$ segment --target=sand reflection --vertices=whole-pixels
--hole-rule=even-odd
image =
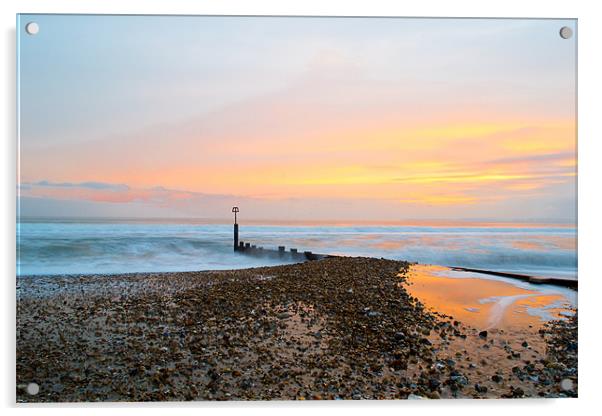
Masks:
[[[449,268],[438,266],[414,265],[409,271],[406,287],[410,294],[420,300],[427,308],[443,314],[450,315],[468,325],[482,329],[540,326],[546,321],[552,319],[563,319],[570,311],[570,302],[561,294],[552,294],[547,291],[535,289],[528,289],[504,282],[475,277],[460,278],[446,277],[445,273]]]

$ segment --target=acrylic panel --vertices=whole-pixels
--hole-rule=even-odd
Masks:
[[[479,19],[364,17],[39,15],[17,15],[18,113],[16,394],[18,402],[517,398],[576,397],[578,393],[577,354],[577,206],[576,101],[577,21],[573,19]]]

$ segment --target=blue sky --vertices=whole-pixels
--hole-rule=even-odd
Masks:
[[[293,203],[298,213],[314,206],[314,215],[323,219],[332,206],[351,216],[363,214],[374,219],[399,215],[414,217],[492,217],[553,218],[574,219],[575,163],[575,38],[563,41],[557,33],[561,25],[575,28],[572,20],[547,20],[183,17],[22,15],[19,21],[21,149],[21,182],[31,185],[23,194],[27,214],[43,215],[50,203],[72,216],[83,202],[126,215],[190,216],[198,212],[210,217],[220,214],[224,195],[262,207],[254,215],[272,217]],[[96,183],[127,187],[128,195],[105,195],[101,189],[67,193],[65,187],[39,186],[43,184]],[[533,158],[528,166],[476,163],[526,156]],[[31,20],[41,27],[37,36],[25,35],[22,28]],[[245,177],[229,177],[233,163],[246,171]],[[416,177],[443,178],[440,183],[416,184]],[[217,202],[182,197],[195,194],[214,195]],[[157,203],[156,187],[175,192]],[[288,170],[315,172],[302,180]],[[412,179],[407,184],[391,183],[399,177]],[[457,176],[469,178],[465,184],[450,181]],[[489,197],[493,189],[502,195],[497,201]],[[325,150],[311,152],[296,143]],[[432,142],[431,150],[423,148],[426,140]],[[358,212],[350,203],[366,207]],[[569,155],[558,163],[556,155]],[[466,146],[464,155],[456,149]]]

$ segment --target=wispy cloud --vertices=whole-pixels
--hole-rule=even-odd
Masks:
[[[161,205],[176,204],[190,202],[198,202],[204,199],[210,198],[214,200],[235,198],[231,195],[221,195],[170,189],[160,186],[148,188],[133,188],[125,184],[115,184],[103,182],[54,182],[45,180],[34,182],[24,183],[19,186],[22,196],[31,197],[89,201],[114,203],[145,202]]]
[[[510,157],[495,159],[490,162],[496,164],[506,164],[529,163],[545,161],[552,162],[556,161],[575,160],[575,151],[570,152],[561,152],[541,154],[530,155],[526,155],[518,157]]]
[[[100,182],[82,182],[78,183],[68,182],[52,182],[45,180],[36,182],[27,184],[27,183],[21,185],[37,186],[41,187],[58,188],[82,188],[100,190],[125,191],[130,189],[128,185],[122,184],[116,184]]]

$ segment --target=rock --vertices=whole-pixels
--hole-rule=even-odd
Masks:
[[[488,389],[486,386],[483,386],[477,383],[476,383],[474,387],[476,392],[481,393],[487,393]]]
[[[430,399],[439,399],[441,398],[440,394],[436,391],[432,391],[428,393],[427,397]]]
[[[560,381],[560,388],[564,391],[572,391],[574,388],[574,384],[572,380],[567,378]]]
[[[291,317],[291,315],[285,312],[282,312],[277,314],[277,318],[283,320],[283,319],[287,319]]]
[[[521,347],[527,348],[529,345],[527,341],[523,341],[521,345],[523,346]]]
[[[429,383],[429,388],[433,391],[437,389],[438,389],[441,384],[440,380],[437,379],[433,377],[432,376],[429,380],[428,385]]]
[[[503,377],[497,374],[494,374],[491,378],[493,382],[500,383],[503,379]]]
[[[449,377],[451,382],[459,385],[464,386],[468,384],[468,381],[464,375],[454,375]]]
[[[478,333],[479,337],[484,339],[487,338],[488,334],[488,331],[486,330],[484,330]]]
[[[524,396],[524,392],[522,388],[518,387],[519,388],[512,388],[512,396],[517,398],[522,397]]]
[[[395,360],[390,363],[390,367],[394,369],[395,370],[403,370],[407,369],[407,362],[398,359],[396,360]]]

